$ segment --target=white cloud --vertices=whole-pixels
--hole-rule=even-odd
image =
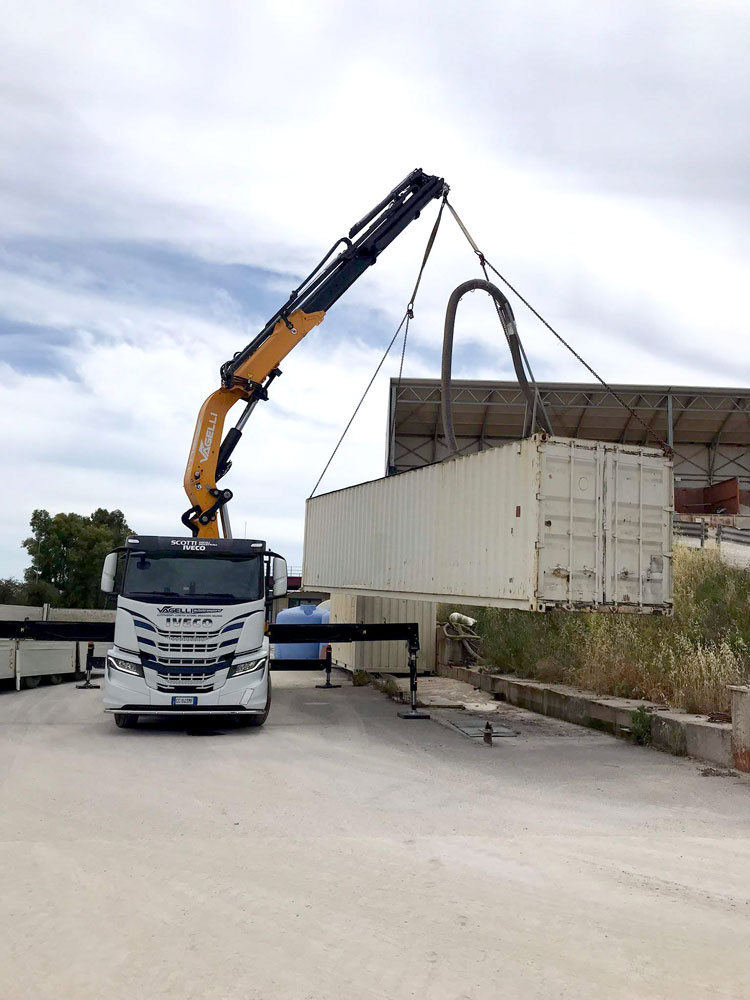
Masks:
[[[182,489],[182,477],[198,405],[214,387],[212,351],[203,346],[190,356],[174,350],[170,337],[156,335],[149,347],[95,343],[80,362],[78,383],[59,376],[19,376],[6,367],[0,368],[0,389],[8,412],[14,415],[18,432],[10,440],[5,459],[13,469],[21,469],[17,501],[5,517],[2,533],[4,572],[20,572],[24,554],[14,549],[26,533],[30,514],[35,507],[86,512],[98,506],[120,507],[137,530],[167,534],[182,534],[179,516],[188,505]],[[301,359],[288,366],[270,401],[257,409],[236,452],[236,464],[225,482],[236,492],[231,511],[236,532],[241,534],[246,521],[250,536],[263,537],[299,562],[304,503],[373,369],[377,352],[354,345],[341,345],[332,352],[322,351],[311,341],[297,349]],[[385,375],[376,386],[323,486],[332,489],[383,473]],[[341,370],[350,376],[342,383]]]
[[[300,275],[413,165],[443,174],[452,186],[451,199],[485,252],[607,379],[616,382],[746,383],[750,357],[744,326],[744,279],[749,263],[746,135],[736,124],[750,84],[742,40],[749,20],[744,5],[727,3],[587,4],[503,4],[288,2],[43,3],[2,0],[6,39],[0,47],[4,111],[0,154],[5,181],[0,199],[8,238],[164,246],[221,263],[238,262]],[[2,399],[15,428],[10,447],[20,500],[3,527],[0,575],[23,567],[19,548],[32,507],[85,510],[118,505],[140,530],[174,531],[183,507],[182,470],[199,401],[215,386],[218,365],[246,342],[267,316],[224,295],[201,308],[159,299],[152,287],[92,288],[91,273],[55,255],[19,263],[9,249],[0,286],[0,319],[59,329],[59,352],[76,378],[2,370]],[[270,402],[257,410],[231,472],[234,524],[298,553],[303,502],[398,320],[414,281],[436,206],[394,244],[348,295],[346,320],[328,320],[289,360]],[[419,294],[406,372],[437,375],[424,360],[439,350],[445,302],[456,283],[478,273],[476,260],[447,215]],[[395,353],[323,485],[327,489],[381,474],[384,457],[386,380],[398,367]],[[456,362],[461,375],[509,377],[510,365],[491,306],[474,296],[460,309],[457,343],[482,345],[482,371],[466,370],[468,354]],[[577,363],[514,301],[522,337],[539,378],[588,379]],[[283,301],[284,278],[268,277]]]

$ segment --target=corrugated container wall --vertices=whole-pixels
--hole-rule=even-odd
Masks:
[[[331,622],[355,623],[416,622],[419,627],[420,650],[417,657],[417,668],[420,673],[434,673],[436,660],[435,641],[436,614],[437,610],[435,603],[394,598],[365,596],[353,594],[335,594],[330,599]],[[331,647],[334,662],[352,671],[359,669],[379,673],[408,673],[408,651],[406,643],[402,641],[335,643]]]
[[[307,501],[303,577],[305,588],[437,602],[445,601],[543,611],[550,607],[669,613],[672,603],[671,540],[672,514],[672,463],[660,450],[536,435],[528,439],[317,497]]]

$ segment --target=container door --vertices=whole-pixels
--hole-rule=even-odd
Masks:
[[[671,467],[662,456],[645,454],[622,447],[608,446],[604,473],[605,517],[604,577],[605,583],[604,602],[611,605],[634,605],[633,609],[672,604],[671,570],[671,525],[672,515],[668,500],[671,496]]]
[[[567,607],[598,605],[602,599],[602,493],[604,454],[602,445],[580,441],[552,439],[539,444],[540,467],[538,569],[538,598],[544,604],[553,603]]]

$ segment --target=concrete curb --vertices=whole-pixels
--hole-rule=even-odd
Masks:
[[[436,671],[438,675],[464,682],[501,698],[514,705],[545,715],[610,733],[619,737],[629,736],[632,729],[632,713],[642,706],[650,710],[651,745],[679,756],[691,756],[727,767],[737,767],[732,748],[732,725],[728,723],[710,723],[701,716],[661,710],[652,703],[630,699],[599,696],[564,685],[521,679],[511,675],[495,675],[474,668],[439,663]]]

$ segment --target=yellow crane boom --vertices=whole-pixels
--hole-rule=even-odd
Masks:
[[[415,169],[348,232],[348,236],[339,240],[310,275],[301,284],[249,345],[221,367],[221,385],[205,401],[199,412],[184,478],[184,485],[191,507],[182,515],[182,521],[195,537],[220,537],[220,523],[225,537],[231,537],[225,509],[233,493],[216,485],[231,467],[230,457],[240,438],[245,424],[256,404],[268,397],[268,387],[280,373],[279,364],[313,327],[320,323],[331,306],[377,258],[380,253],[414,220],[431,200],[446,195],[448,190],[443,179]],[[224,425],[227,413],[240,400],[247,404],[237,424],[224,435]]]

